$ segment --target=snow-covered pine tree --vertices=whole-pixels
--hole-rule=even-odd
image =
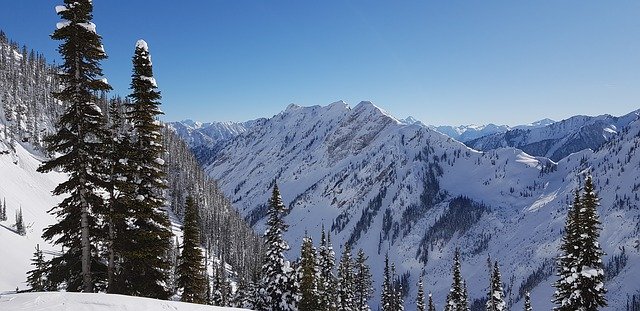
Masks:
[[[15,225],[16,231],[18,234],[23,236],[26,235],[26,229],[24,224],[22,208],[20,207],[18,211],[16,212],[15,221]]]
[[[356,311],[354,292],[355,294],[354,273],[354,266],[350,246],[347,242],[344,247],[338,267],[338,306],[337,311]]]
[[[435,304],[434,306],[432,295],[433,294],[429,293],[428,298],[428,311],[436,311]]]
[[[462,277],[461,273],[461,269],[460,254],[459,249],[456,249],[455,252],[452,271],[453,271],[453,282],[449,293],[447,296],[445,311],[468,311],[468,303],[466,297],[466,286]]]
[[[524,311],[533,311],[533,309],[531,305],[531,302],[530,293],[528,292],[525,293],[524,302]]]
[[[321,240],[318,253],[319,260],[318,294],[320,298],[320,310],[325,311],[335,311],[337,307],[335,300],[337,292],[337,279],[334,272],[335,262],[335,255],[331,243],[330,234],[326,234],[324,226],[322,226],[321,236]]]
[[[320,310],[320,298],[318,292],[318,277],[319,273],[317,255],[316,250],[313,244],[312,238],[305,234],[302,242],[300,263],[301,271],[300,293],[301,295],[299,306],[299,311],[315,311]]]
[[[294,269],[291,266],[290,262],[285,259],[284,252],[288,250],[289,246],[283,238],[283,233],[287,230],[287,226],[284,222],[283,217],[286,210],[276,183],[275,182],[271,198],[269,201],[268,212],[267,229],[264,235],[264,240],[266,253],[261,271],[262,280],[259,295],[262,300],[260,303],[263,311],[296,311],[298,306],[299,296],[299,290],[296,282]]]
[[[3,198],[3,203],[0,207],[0,221],[5,221],[7,220],[6,203],[6,198]]]
[[[183,231],[183,239],[182,252],[179,258],[179,264],[177,268],[177,272],[178,276],[177,281],[178,288],[182,290],[181,301],[202,304],[206,302],[205,296],[206,286],[204,275],[205,268],[203,265],[204,258],[200,249],[200,236],[198,218],[198,209],[197,204],[192,196],[188,196],[186,200],[186,207],[182,229]]]
[[[391,293],[392,305],[392,310],[399,311],[403,311],[404,309],[403,291],[402,286],[397,277],[395,271],[396,271],[394,262],[391,266],[391,279],[393,280],[392,285]]]
[[[57,123],[57,132],[47,139],[47,148],[50,153],[59,155],[43,164],[38,170],[43,173],[58,169],[68,174],[69,178],[54,189],[54,195],[66,194],[65,199],[51,210],[59,221],[44,230],[43,239],[63,246],[65,252],[51,260],[51,277],[54,281],[65,282],[67,291],[93,292],[105,276],[104,265],[99,259],[96,245],[100,236],[96,214],[103,206],[103,200],[100,194],[103,187],[103,141],[105,134],[103,113],[96,103],[98,99],[95,94],[110,90],[110,87],[103,78],[99,62],[107,57],[101,43],[101,37],[96,33],[92,18],[93,5],[91,0],[65,0],[63,6],[56,7],[57,14],[62,18],[51,37],[55,40],[63,41],[59,47],[63,62],[58,75],[63,86],[62,90],[53,94],[56,99],[65,103],[68,107]]]
[[[47,263],[44,259],[43,254],[37,243],[36,250],[34,256],[31,261],[34,269],[27,272],[27,283],[30,287],[30,291],[41,292],[49,289],[47,285],[46,277],[47,269]]]
[[[383,280],[381,292],[381,303],[380,307],[382,311],[394,311],[393,306],[393,280],[390,269],[389,262],[388,253],[385,256],[385,261],[383,275]]]
[[[423,282],[423,277],[424,276],[420,275],[418,283],[418,290],[416,300],[416,310],[419,311],[426,311],[425,300],[425,296]]]
[[[592,177],[588,175],[585,180],[585,184],[581,204],[581,208],[579,216],[579,225],[580,235],[578,236],[581,249],[579,260],[577,262],[577,270],[576,290],[574,295],[579,295],[579,306],[585,310],[596,310],[607,305],[605,296],[606,292],[604,285],[604,275],[602,258],[604,254],[598,241],[601,229],[601,224],[597,212],[597,208],[599,205],[599,199],[596,193]]]
[[[213,272],[212,287],[212,305],[217,306],[225,306],[224,282],[222,274],[222,268],[218,265],[214,264]]]
[[[366,262],[368,258],[363,249],[359,249],[355,263],[354,279],[355,293],[355,310],[360,311],[370,311],[371,309],[368,303],[369,299],[371,299],[374,291],[373,286],[372,275],[369,267]]]
[[[577,261],[580,255],[579,233],[579,219],[581,207],[580,191],[576,189],[575,193],[573,203],[568,209],[562,241],[560,248],[561,254],[557,261],[557,265],[559,280],[553,284],[556,288],[553,301],[556,305],[553,310],[562,311],[572,311],[577,309],[578,305],[572,295],[575,289],[574,278],[573,274],[576,272]]]
[[[127,236],[134,247],[123,253],[122,273],[127,279],[125,293],[132,295],[164,299],[169,298],[170,290],[166,287],[170,263],[166,256],[171,248],[171,237],[170,224],[167,213],[163,208],[165,203],[162,191],[166,187],[163,156],[164,152],[162,133],[162,126],[156,118],[163,113],[159,108],[160,93],[157,88],[147,43],[143,40],[138,40],[135,49],[131,87],[132,93],[127,97],[131,100],[127,105],[127,120],[133,127],[133,145],[136,153],[130,160],[133,171],[135,187],[133,201],[127,216],[130,227],[127,232]]]
[[[502,311],[506,310],[506,304],[504,300],[504,290],[503,292],[501,277],[497,261],[494,264],[493,271],[490,277],[490,284],[489,289],[486,306],[486,311]]]

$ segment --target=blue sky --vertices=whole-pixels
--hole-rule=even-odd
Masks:
[[[94,0],[94,18],[110,58],[102,64],[106,75],[118,94],[127,95],[131,69],[131,58],[136,40],[143,37],[149,43],[167,120],[194,119],[203,121],[220,120],[238,121],[274,115],[291,103],[303,105],[325,105],[342,98],[354,107],[360,100],[369,100],[398,117],[413,116],[429,124],[497,123],[515,125],[547,117],[559,120],[577,114],[624,114],[640,107],[640,1],[424,1],[313,1],[187,0],[183,1],[147,0]],[[11,38],[43,52],[50,59],[57,59],[57,43],[48,38],[58,19],[53,7],[63,1],[37,0],[5,1],[0,26]]]

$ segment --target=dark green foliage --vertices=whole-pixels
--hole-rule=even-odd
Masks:
[[[7,199],[3,198],[3,202],[0,206],[0,221],[5,221],[7,220],[6,205],[6,200]]]
[[[531,301],[530,294],[531,293],[527,292],[524,297],[524,311],[533,311],[533,309],[531,305]]]
[[[105,136],[104,117],[101,110],[97,105],[96,93],[110,90],[110,86],[101,79],[102,73],[99,62],[107,57],[101,45],[101,38],[91,28],[93,6],[91,0],[64,0],[66,9],[58,13],[63,20],[62,26],[51,35],[53,39],[62,41],[58,49],[63,59],[58,75],[64,88],[59,92],[53,94],[55,98],[65,103],[67,108],[57,124],[57,132],[47,139],[49,153],[61,155],[46,162],[39,168],[40,173],[60,169],[70,177],[54,189],[54,195],[66,194],[65,199],[50,211],[57,217],[58,222],[46,228],[43,234],[44,239],[64,247],[65,253],[52,259],[51,278],[66,283],[66,290],[91,292],[100,288],[105,276],[104,265],[98,258],[97,243],[102,238],[97,217],[103,207],[103,201],[98,192],[104,187],[103,140]]]
[[[34,258],[31,260],[34,267],[34,269],[27,272],[27,283],[30,287],[30,291],[42,292],[49,289],[46,278],[46,274],[48,269],[48,263],[44,259],[42,251],[40,250],[39,243],[36,247],[36,250],[34,254]]]
[[[598,310],[598,308],[606,306],[605,290],[604,283],[605,279],[602,258],[604,254],[598,242],[601,226],[597,213],[599,202],[591,176],[586,176],[582,197],[576,190],[573,206],[569,209],[565,226],[565,233],[561,247],[562,254],[558,261],[558,271],[559,279],[554,285],[557,289],[554,295],[555,310]]]
[[[302,242],[300,264],[302,276],[301,275],[300,289],[301,299],[298,308],[301,311],[313,311],[320,310],[320,298],[318,294],[318,279],[319,273],[317,256],[315,246],[314,248],[312,238],[305,235]]]
[[[26,235],[26,229],[24,223],[22,209],[21,207],[16,213],[15,220],[15,227],[16,231],[18,234],[23,236]]]
[[[162,113],[159,109],[160,92],[156,89],[150,57],[146,43],[140,39],[136,46],[133,62],[133,72],[131,86],[132,94],[128,96],[131,100],[127,105],[127,120],[133,127],[132,145],[135,149],[135,154],[129,159],[131,181],[135,183],[126,219],[130,224],[125,235],[128,240],[124,244],[128,246],[121,253],[122,259],[121,274],[125,277],[124,286],[124,294],[164,299],[168,299],[171,291],[166,287],[170,266],[167,256],[171,246],[171,235],[169,219],[163,208],[165,202],[162,191],[165,187],[165,179],[162,138],[162,125],[155,119]]]
[[[460,252],[457,248],[454,256],[453,269],[452,267],[453,275],[453,281],[450,292],[447,296],[445,311],[469,311],[467,296],[466,286],[461,274]]]
[[[496,261],[491,274],[489,291],[487,296],[486,309],[488,311],[502,311],[506,309],[506,304],[504,300],[504,291],[502,287],[501,275],[499,271],[498,263]]]
[[[425,294],[423,284],[423,279],[422,275],[421,275],[418,282],[418,290],[416,300],[416,311],[426,311],[425,300]],[[430,298],[431,301],[431,295],[429,298]]]
[[[396,279],[395,270],[395,266],[393,263],[390,267],[389,265],[388,253],[385,257],[385,262],[382,288],[381,297],[381,307],[380,305],[382,311],[400,311],[404,310],[404,303],[402,297],[402,289],[400,285],[394,281]]]
[[[369,267],[366,262],[369,259],[361,248],[358,252],[355,263],[354,272],[355,310],[360,311],[367,311],[371,310],[368,304],[369,299],[371,299],[374,291],[373,288],[373,284],[372,275]]]
[[[286,211],[276,183],[273,190],[271,199],[269,201],[267,228],[264,237],[265,248],[266,252],[261,271],[262,278],[259,293],[261,310],[268,311],[292,311],[297,310],[297,306],[299,299],[299,290],[296,278],[297,272],[285,258],[283,253],[289,249],[288,243],[283,239],[283,234],[286,230],[287,226],[284,222],[283,217]]]
[[[355,311],[356,307],[354,301],[355,299],[354,294],[355,290],[354,277],[354,267],[353,260],[351,256],[351,248],[349,244],[346,244],[343,251],[338,267],[338,311]]]
[[[430,292],[428,300],[428,311],[435,311],[436,309],[434,304],[433,302],[432,295]]]
[[[326,233],[323,225],[321,235],[321,240],[318,255],[319,255],[318,262],[319,267],[318,286],[318,293],[320,300],[320,306],[319,310],[326,311],[334,311],[337,307],[335,298],[337,294],[337,279],[334,272],[335,262],[335,255],[331,243],[330,235]]]
[[[182,290],[181,301],[202,304],[206,302],[205,298],[207,286],[204,274],[206,270],[203,264],[204,259],[200,247],[200,236],[198,220],[198,207],[192,196],[187,196],[186,207],[183,228],[183,239],[182,252],[179,258],[179,262],[176,273],[178,274],[177,283],[178,288]]]

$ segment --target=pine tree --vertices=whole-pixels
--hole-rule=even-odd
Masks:
[[[3,203],[1,207],[0,205],[0,221],[6,221],[7,219],[6,202],[6,198],[3,198]]]
[[[604,254],[598,242],[601,226],[597,213],[599,202],[591,176],[587,176],[585,180],[584,192],[581,198],[578,190],[576,192],[573,205],[569,210],[565,227],[565,233],[561,247],[561,255],[558,261],[558,274],[560,278],[554,285],[557,289],[554,295],[555,310],[596,310],[600,307],[606,306],[603,265],[601,258]]]
[[[34,269],[27,272],[27,284],[31,287],[30,291],[40,292],[44,291],[48,289],[46,277],[47,270],[47,263],[44,259],[43,254],[39,247],[39,244],[37,244],[33,259],[31,260],[34,267]]]
[[[385,254],[385,262],[383,274],[383,280],[381,292],[381,311],[395,311],[393,308],[394,301],[393,300],[393,279],[390,268],[388,254]]]
[[[453,268],[452,267],[453,275],[453,281],[452,286],[448,295],[445,308],[445,311],[466,311],[469,309],[466,294],[466,286],[462,277],[461,272],[460,253],[458,249],[456,249],[454,257]]]
[[[354,276],[353,273],[354,268],[353,261],[351,257],[351,248],[349,244],[345,244],[338,268],[338,311],[356,311],[354,292],[355,292]]]
[[[20,206],[20,209],[16,212],[15,221],[15,225],[16,231],[18,234],[23,236],[26,235],[26,229],[24,223],[22,209]]]
[[[43,173],[58,169],[68,174],[69,178],[54,189],[54,195],[66,194],[65,199],[51,210],[59,221],[44,230],[43,239],[63,246],[65,251],[62,255],[52,259],[51,277],[55,280],[66,283],[68,291],[93,292],[102,281],[104,266],[98,258],[96,245],[101,236],[96,215],[103,206],[103,200],[100,194],[103,184],[103,149],[102,141],[105,136],[103,113],[97,105],[96,93],[110,90],[110,86],[101,78],[102,74],[99,62],[106,58],[99,35],[95,31],[95,26],[92,22],[92,0],[64,0],[65,5],[57,7],[57,12],[63,21],[58,23],[57,28],[52,35],[52,39],[63,41],[59,47],[63,62],[58,75],[64,88],[59,92],[53,94],[55,98],[67,104],[67,108],[56,125],[57,132],[47,140],[49,153],[61,155],[44,163],[38,170]]]
[[[395,264],[391,264],[391,279],[393,280],[392,284],[391,295],[392,306],[391,310],[402,311],[404,310],[403,292],[401,284],[398,280],[396,276],[395,270]]]
[[[360,311],[370,311],[371,309],[367,302],[371,299],[374,291],[373,286],[372,275],[369,267],[366,262],[368,258],[364,253],[363,249],[359,249],[355,264],[354,287],[355,285],[355,310]]]
[[[429,293],[428,300],[428,311],[434,311],[436,310],[435,306],[433,302],[432,295],[433,294]]]
[[[524,302],[524,311],[533,311],[533,309],[531,305],[531,302],[530,293],[528,292],[525,293]]]
[[[179,258],[179,264],[177,268],[178,277],[177,282],[178,286],[182,291],[181,301],[201,304],[205,304],[206,285],[204,276],[205,268],[203,265],[204,258],[200,249],[200,236],[198,216],[198,208],[196,203],[190,194],[186,200],[184,223],[182,228],[183,232],[183,241],[182,252]]]
[[[285,258],[283,253],[289,249],[288,243],[283,239],[283,233],[287,230],[287,226],[284,222],[283,217],[285,212],[285,208],[276,183],[273,189],[272,196],[269,202],[267,229],[264,235],[264,240],[266,252],[261,271],[262,278],[260,291],[262,310],[267,311],[293,311],[297,310],[299,295],[295,278],[295,272],[290,263]]]
[[[501,311],[505,310],[506,306],[504,299],[504,292],[502,286],[501,276],[499,270],[498,264],[496,261],[494,264],[493,271],[490,278],[490,284],[489,291],[487,299],[486,308],[487,311]]]
[[[423,284],[423,279],[422,274],[419,278],[418,285],[418,290],[416,300],[416,310],[419,311],[426,311],[425,300],[425,296]]]
[[[598,241],[601,229],[601,224],[597,212],[597,208],[599,205],[599,199],[595,191],[595,187],[591,176],[586,176],[584,190],[581,203],[582,204],[579,216],[580,229],[579,242],[581,246],[581,251],[577,267],[578,278],[576,281],[579,294],[580,306],[586,310],[596,310],[607,305],[605,296],[606,292],[604,285],[604,275],[602,258],[604,254]]]
[[[301,297],[299,305],[299,311],[316,311],[320,309],[320,298],[318,294],[318,277],[319,273],[318,266],[318,262],[316,256],[316,251],[311,238],[305,234],[302,242],[300,263],[302,275],[301,279],[300,288]]]
[[[169,298],[170,290],[165,287],[168,279],[170,263],[167,257],[171,244],[170,222],[163,208],[165,202],[162,191],[166,188],[163,155],[164,151],[161,125],[157,118],[162,113],[159,108],[160,93],[155,82],[148,46],[145,41],[139,40],[136,45],[133,61],[133,70],[131,86],[132,93],[128,97],[132,100],[127,105],[127,120],[133,125],[133,145],[136,153],[130,160],[135,178],[132,180],[135,184],[133,199],[127,216],[130,227],[127,231],[128,243],[134,247],[123,252],[122,274],[127,278],[125,293],[132,295],[164,299]]]
[[[320,310],[325,311],[335,311],[337,308],[334,297],[337,295],[337,279],[334,272],[335,262],[335,254],[331,242],[330,235],[325,233],[324,225],[322,227],[321,236],[321,240],[318,253],[319,257],[318,294],[320,298]]]

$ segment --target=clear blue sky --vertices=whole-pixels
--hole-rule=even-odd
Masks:
[[[546,117],[561,119],[576,114],[622,114],[640,108],[640,1],[332,1],[166,0],[94,0],[94,19],[110,58],[102,64],[106,75],[118,94],[127,95],[131,69],[130,61],[136,39],[143,38],[149,42],[159,87],[163,94],[164,119],[229,120],[238,121],[277,114],[290,103],[305,105],[325,105],[342,98],[353,106],[362,100],[370,100],[398,117],[413,116],[431,125],[480,123],[521,124]],[[57,43],[48,38],[58,19],[53,7],[63,1],[39,0],[3,1],[0,26],[11,38],[43,52],[50,59],[57,58]]]

